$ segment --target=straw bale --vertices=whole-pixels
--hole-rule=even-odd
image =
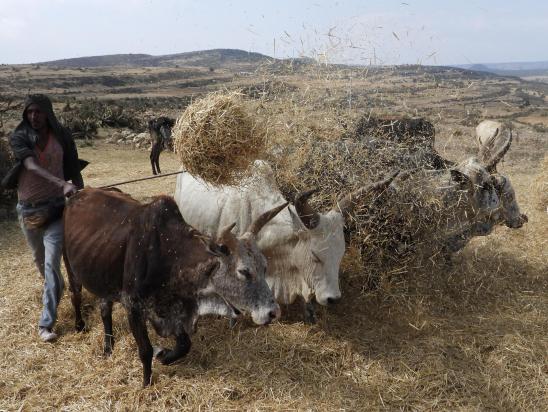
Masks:
[[[249,107],[239,94],[235,92],[225,93],[216,92],[210,94],[188,106],[178,119],[173,130],[174,146],[184,168],[191,173],[214,185],[227,184],[234,184],[244,177],[253,161],[260,157],[265,148],[266,130],[262,123],[255,120],[249,114]]]

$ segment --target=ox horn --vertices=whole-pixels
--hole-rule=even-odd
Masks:
[[[223,228],[220,233],[219,238],[219,242],[225,245],[231,250],[237,250],[238,241],[237,240],[236,236],[232,233],[232,229],[236,226],[236,222],[233,223]]]
[[[383,190],[390,185],[390,184],[399,173],[399,169],[398,171],[392,173],[389,177],[374,183],[364,186],[349,194],[343,197],[338,200],[338,207],[341,213],[345,216],[352,212],[355,206],[357,201],[360,197],[364,195],[375,191],[379,191]]]
[[[496,171],[496,167],[498,163],[505,155],[509,149],[511,145],[512,141],[512,131],[508,129],[508,137],[507,141],[493,156],[487,163],[485,166],[487,171],[490,173],[492,173]]]
[[[312,209],[312,207],[308,204],[308,200],[311,195],[318,191],[317,187],[300,193],[295,197],[294,205],[299,217],[304,225],[308,229],[314,229],[319,224],[320,218],[319,214]]]
[[[255,219],[248,228],[248,232],[249,232],[256,236],[266,223],[267,223],[273,218],[282,210],[287,206],[289,202],[285,202],[285,203],[278,206],[262,214]]]

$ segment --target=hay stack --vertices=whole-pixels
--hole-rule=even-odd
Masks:
[[[421,265],[424,261],[441,250],[441,238],[447,229],[447,223],[454,218],[458,205],[447,207],[434,188],[441,183],[432,177],[433,173],[421,171],[408,176],[405,180],[396,179],[398,190],[390,190],[364,198],[347,222],[351,245],[360,250],[368,282],[377,283],[382,273],[404,272]],[[296,149],[288,157],[276,159],[276,177],[282,191],[289,200],[298,192],[315,186],[320,190],[310,203],[318,210],[325,211],[333,207],[338,198],[367,184],[385,177],[394,170],[408,170],[424,167],[424,157],[405,144],[399,144],[381,139],[372,145],[352,139],[342,139],[333,141],[312,140],[299,142]]]
[[[212,93],[187,107],[176,123],[173,131],[175,151],[179,156],[184,168],[189,172],[214,185],[227,184],[235,184],[245,175],[253,161],[261,156],[265,149],[266,131],[262,124],[252,119],[240,94],[234,92],[230,93]]]

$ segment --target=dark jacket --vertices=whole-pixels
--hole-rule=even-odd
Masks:
[[[23,115],[23,119],[10,136],[9,141],[12,150],[16,161],[15,165],[2,180],[2,187],[9,189],[14,189],[17,187],[19,175],[24,166],[22,161],[30,156],[35,156],[34,148],[38,139],[38,133],[32,128],[27,120],[26,112],[28,107],[32,104],[37,104],[43,112],[47,113],[48,121],[49,125],[52,130],[55,137],[63,149],[63,166],[64,178],[66,181],[71,180],[73,184],[80,189],[83,188],[83,180],[80,172],[87,163],[78,159],[78,154],[76,146],[70,132],[60,124],[54,114],[51,102],[47,96],[41,94],[29,95],[25,101]]]

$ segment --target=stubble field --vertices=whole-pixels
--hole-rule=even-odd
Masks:
[[[0,410],[60,409],[65,410],[323,410],[545,410],[548,403],[548,217],[544,201],[547,170],[545,132],[532,129],[532,124],[516,122],[518,136],[499,171],[511,178],[522,210],[530,220],[518,231],[499,226],[491,236],[475,238],[445,266],[435,262],[394,276],[375,291],[366,290],[354,249],[346,253],[341,274],[342,303],[328,310],[320,309],[318,325],[303,325],[297,307],[283,307],[284,318],[269,327],[257,327],[244,320],[231,329],[226,319],[202,318],[189,355],[179,364],[167,367],[154,362],[153,386],[141,389],[141,363],[121,305],[115,306],[114,317],[116,344],[111,358],[102,357],[102,327],[96,298],[84,294],[85,314],[91,330],[80,335],[73,330],[73,315],[67,291],[61,303],[57,328],[61,338],[53,345],[40,342],[37,335],[37,321],[41,306],[41,282],[17,222],[0,222]],[[462,79],[463,87],[452,86],[440,91],[430,78],[424,81],[424,91],[406,91],[404,83],[422,85],[420,76],[400,76],[401,85],[387,80],[387,76],[368,76],[361,84],[354,79],[353,109],[346,107],[342,116],[350,121],[373,104],[381,106],[384,112],[426,114],[436,122],[438,151],[452,160],[461,160],[475,152],[469,113],[481,116],[544,117],[544,106],[520,108],[511,88],[514,80],[507,80],[508,95],[489,93],[482,81]],[[91,162],[84,172],[85,183],[94,187],[151,174],[147,151],[112,145],[98,139],[92,146],[82,145],[79,156]],[[286,131],[301,121],[317,122],[312,132],[320,133],[331,125],[333,111],[323,117],[317,104],[333,107],[338,99],[348,103],[347,79],[306,78],[310,88],[299,86],[309,105],[281,105],[278,100],[267,103],[281,111]],[[173,194],[176,178],[167,177],[120,187],[142,201],[161,193]],[[163,172],[177,171],[180,166],[175,155],[163,152],[161,159]],[[285,77],[284,81],[299,85],[297,77]],[[333,85],[328,97],[325,93],[325,84]]]

